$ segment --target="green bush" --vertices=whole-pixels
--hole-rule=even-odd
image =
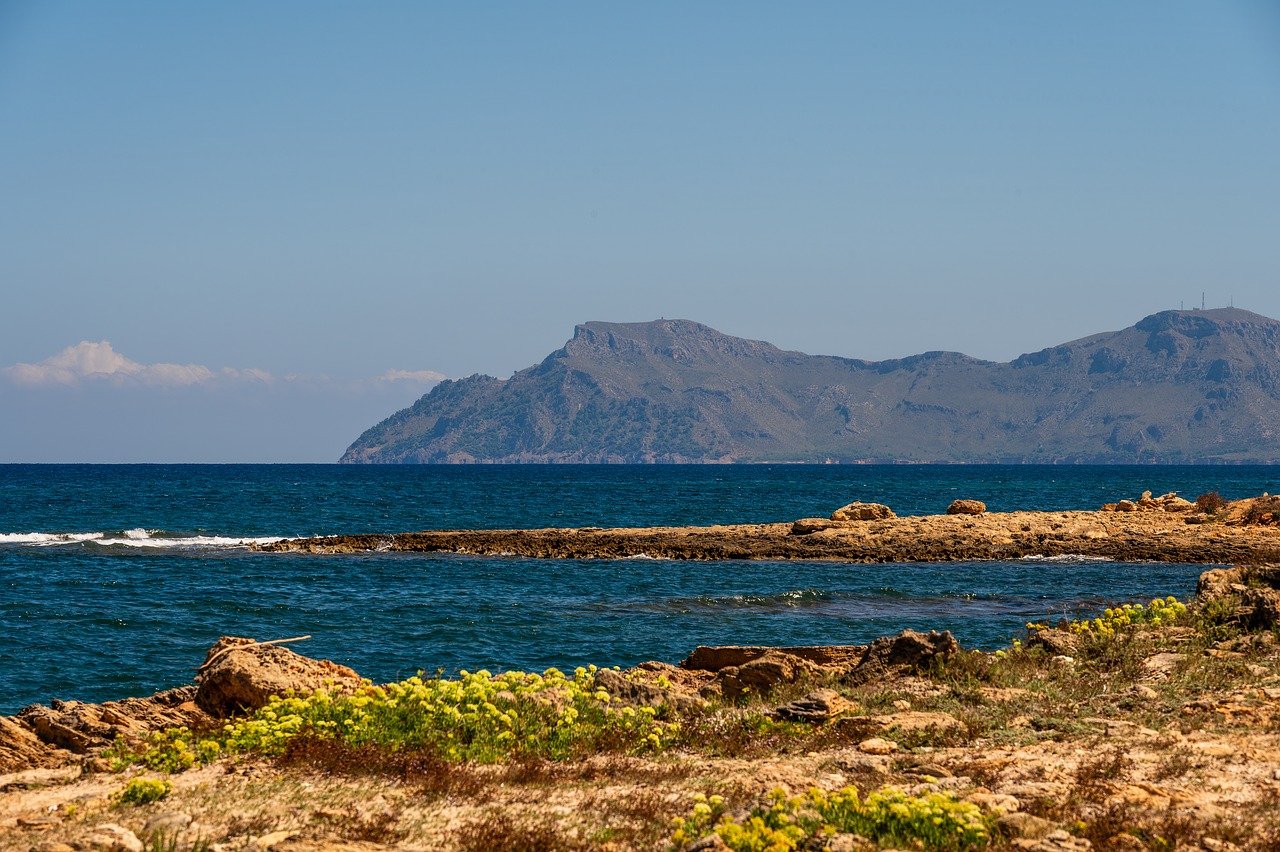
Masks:
[[[142,778],[132,778],[118,794],[119,803],[131,805],[144,805],[163,799],[169,795],[172,789],[170,782],[162,779]]]

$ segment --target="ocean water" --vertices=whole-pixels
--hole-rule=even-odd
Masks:
[[[225,633],[267,639],[310,634],[295,650],[348,664],[375,681],[404,677],[420,671],[627,665],[650,659],[677,662],[698,644],[855,644],[906,628],[950,628],[966,646],[997,647],[1020,633],[1026,620],[1093,614],[1114,602],[1191,594],[1202,566],[1073,560],[883,565],[783,562],[684,562],[648,559],[566,561],[417,554],[307,555],[253,553],[243,545],[280,537],[428,529],[770,522],[824,514],[853,499],[889,503],[900,515],[939,512],[956,496],[982,498],[991,509],[1086,509],[1122,497],[1175,490],[1189,497],[1213,489],[1230,498],[1280,491],[1280,467],[807,466],[711,466],[351,467],[328,465],[158,465],[98,466],[6,465],[0,476],[0,714],[55,698],[101,701],[188,683],[209,644]]]

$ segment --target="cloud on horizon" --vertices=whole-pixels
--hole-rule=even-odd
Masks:
[[[158,388],[184,388],[211,384],[240,383],[267,385],[277,382],[329,383],[328,377],[291,374],[280,380],[267,371],[255,368],[239,369],[227,367],[216,369],[203,365],[160,362],[147,364],[135,361],[116,351],[108,340],[96,341],[81,341],[37,363],[18,363],[0,369],[0,374],[16,385],[28,387],[72,387],[84,384],[107,384],[119,386],[142,386]],[[394,383],[433,384],[448,378],[437,371],[392,369],[379,376],[366,380],[370,385],[383,386]]]

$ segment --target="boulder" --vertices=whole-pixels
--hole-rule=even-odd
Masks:
[[[764,655],[748,661],[739,666],[731,666],[721,669],[717,674],[715,682],[724,698],[735,699],[749,694],[758,695],[768,695],[777,685],[796,682],[818,671],[817,667],[798,657],[778,651],[771,650]]]
[[[65,759],[68,753],[85,754],[107,747],[120,738],[134,741],[140,740],[153,731],[182,726],[195,726],[209,722],[209,717],[194,705],[195,687],[189,686],[160,692],[148,698],[132,698],[98,704],[54,700],[48,705],[33,705],[23,709],[15,718],[0,720],[0,767],[25,767],[43,765]],[[33,751],[32,737],[41,747]]]
[[[804,518],[794,521],[791,528],[792,535],[807,535],[816,532],[839,527],[841,523],[825,518]]]
[[[363,682],[354,670],[327,660],[318,660],[302,656],[277,645],[260,644],[251,639],[236,637],[222,637],[209,651],[204,664],[197,674],[198,687],[194,702],[205,712],[220,718],[255,710],[266,705],[270,697],[288,692],[307,693],[323,688],[344,691],[355,689]]]
[[[875,679],[924,669],[936,662],[945,660],[960,650],[960,646],[950,631],[931,631],[925,634],[910,630],[905,630],[896,636],[879,638],[872,642],[857,665],[844,678],[850,684],[860,684]]]
[[[671,707],[684,713],[705,707],[706,702],[694,692],[672,684],[665,686],[643,680],[643,675],[638,673],[625,673],[611,669],[601,669],[595,673],[594,681],[596,688],[603,689],[619,703],[634,706]]]
[[[1047,628],[1034,631],[1030,636],[1027,642],[1028,647],[1042,647],[1050,656],[1065,656],[1074,657],[1079,653],[1081,645],[1079,636],[1067,630],[1055,628]]]
[[[770,715],[779,720],[815,723],[825,722],[853,708],[854,704],[833,689],[819,689],[793,701],[775,708]]]
[[[40,739],[29,727],[10,717],[0,717],[0,773],[4,773],[60,763],[68,754]]]
[[[896,517],[895,513],[886,505],[875,503],[853,502],[834,511],[831,516],[831,521],[862,521],[892,519]]]
[[[986,510],[986,504],[980,501],[969,499],[955,499],[948,507],[946,511],[947,515],[978,515],[983,514]]]

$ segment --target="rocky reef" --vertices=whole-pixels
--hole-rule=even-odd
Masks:
[[[1269,495],[1226,503],[1207,511],[1173,494],[1153,499],[1148,492],[1135,500],[1122,500],[1095,511],[1039,511],[989,512],[979,500],[954,501],[948,514],[899,518],[890,507],[873,503],[853,503],[835,510],[828,518],[804,518],[788,523],[680,527],[430,531],[381,535],[348,535],[286,540],[257,547],[269,552],[342,553],[374,551],[445,552],[484,555],[511,555],[541,558],[623,558],[643,555],[657,558],[703,560],[762,559],[827,559],[865,563],[922,561],[1007,560],[1033,556],[1083,555],[1117,560],[1233,564],[1280,563],[1280,499]]]

